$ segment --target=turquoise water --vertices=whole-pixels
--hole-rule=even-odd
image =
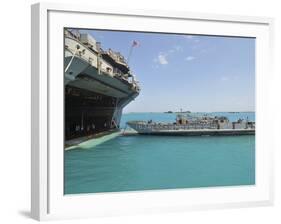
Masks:
[[[65,152],[65,194],[104,192],[113,192],[142,190],[165,189],[224,186],[251,185],[255,184],[255,136],[226,136],[197,137],[133,136],[120,136],[94,147],[86,149],[76,149]],[[132,113],[123,115],[122,120],[123,127],[126,120],[152,119],[156,121],[174,121],[175,114],[143,113]],[[254,120],[254,113],[224,113],[220,115],[228,116],[230,120],[247,117],[251,120]]]

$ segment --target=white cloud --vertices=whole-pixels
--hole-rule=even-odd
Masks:
[[[185,40],[186,38],[186,42],[187,41],[191,44],[195,44],[196,47],[196,43],[197,45],[200,41],[200,39],[196,36],[189,35],[185,35],[186,36],[183,36]]]
[[[189,56],[184,59],[187,61],[191,61],[195,59],[195,57],[193,56]]]
[[[174,50],[178,52],[183,51],[183,48],[181,46],[177,45],[178,46],[174,46]]]
[[[167,52],[172,53],[176,52],[175,51],[175,49],[171,49]]]
[[[167,51],[169,55],[170,54],[177,52],[182,52],[183,51],[183,47],[178,45],[175,45],[173,48]]]
[[[156,58],[155,57],[153,61],[162,65],[165,65],[169,63],[168,58],[172,57],[174,55],[179,52],[183,52],[183,47],[179,45],[176,45],[174,46],[170,49],[164,52],[160,52]]]
[[[222,79],[220,80],[224,82],[229,80],[229,77],[227,76],[223,76],[220,78]]]
[[[155,61],[162,65],[168,64],[167,55],[168,54],[160,53],[159,53]]]
[[[221,75],[220,77],[220,81],[224,82],[231,81],[237,81],[239,78],[239,76],[235,74],[230,74],[226,75]]]
[[[204,54],[208,52],[207,49],[201,49],[199,52],[199,53]]]
[[[193,39],[193,36],[189,35],[184,35],[183,37],[186,39]]]

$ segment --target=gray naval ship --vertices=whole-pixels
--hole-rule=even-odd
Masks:
[[[110,49],[103,50],[100,43],[95,40],[94,37],[87,33],[81,33],[76,30],[65,29],[65,34],[64,80],[65,92],[65,140],[70,140],[77,139],[88,136],[93,137],[106,135],[119,129],[120,121],[122,113],[122,109],[139,95],[140,89],[138,82],[132,73],[125,59],[121,54]]]
[[[127,122],[127,125],[136,131],[138,134],[149,135],[184,136],[209,136],[242,135],[255,135],[255,122],[251,121],[248,121],[248,119],[239,119],[234,122],[230,122],[227,117],[209,116],[192,116],[189,114],[179,113],[176,118],[176,121],[173,123],[153,122],[152,120],[146,121],[131,121]]]

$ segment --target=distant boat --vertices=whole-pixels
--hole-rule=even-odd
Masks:
[[[163,113],[191,113],[191,111],[181,111],[183,110],[176,112],[174,112],[169,110],[169,111]]]

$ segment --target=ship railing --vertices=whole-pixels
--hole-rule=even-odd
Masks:
[[[75,31],[75,34],[74,32],[67,29],[65,29],[65,33],[64,31],[66,37],[70,37],[77,40],[80,40],[80,34],[78,30]]]
[[[140,124],[140,122],[137,126],[138,129],[143,130],[157,131],[162,130],[180,130],[197,129],[218,129],[218,126],[215,124],[188,124],[184,125],[172,124],[167,125],[167,124],[147,124]]]
[[[80,58],[89,63],[90,65],[95,67],[98,68],[98,57],[99,57],[96,53],[92,51],[87,47],[82,44],[75,39],[71,38],[70,37],[68,45],[65,45],[65,51],[67,51],[71,53],[72,55]],[[116,74],[109,71],[105,68],[100,68],[101,73],[112,77],[116,78],[124,83],[133,85],[134,84],[130,83],[127,76],[119,71],[119,73],[116,73]]]
[[[65,42],[65,51],[67,51],[71,53],[73,55],[82,59],[87,62],[93,66],[97,67],[97,60],[98,54],[86,46],[85,46],[77,40],[72,38],[68,38]]]
[[[72,33],[68,31],[67,33],[66,31],[66,37],[68,37],[70,42],[66,45],[65,46],[65,51],[69,52],[74,56],[78,57],[89,63],[91,66],[98,67],[98,59],[96,59],[100,56],[90,48],[82,44],[79,40],[79,39],[75,38]],[[116,68],[112,68],[112,72],[107,71],[107,69],[101,68],[100,67],[100,71],[104,74],[115,78],[126,84],[130,84],[132,89],[136,91],[137,91],[141,90],[138,84],[135,80],[129,80],[129,74],[124,74]],[[101,51],[103,52],[102,48]]]
[[[186,124],[173,124],[157,123],[153,122],[151,123],[136,121],[135,125],[137,129],[142,130],[153,131],[177,130],[181,130],[207,129],[211,129],[215,130],[221,129],[233,129],[232,125],[230,128],[229,127],[225,128],[220,126],[216,123],[204,123],[198,122]],[[246,126],[243,128],[241,129],[255,129],[255,125],[253,122],[253,124]],[[238,128],[233,128],[236,129],[240,129]]]

